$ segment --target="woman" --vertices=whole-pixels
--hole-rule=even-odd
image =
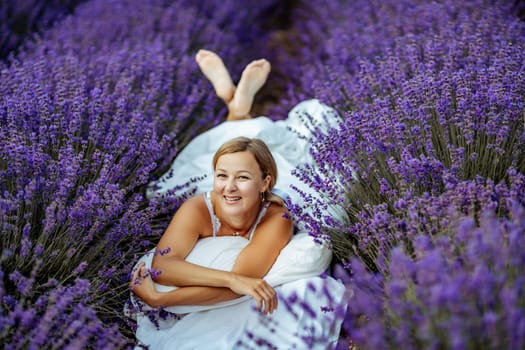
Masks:
[[[143,319],[137,330],[137,339],[152,348],[195,349],[229,349],[270,343],[279,348],[332,348],[336,343],[340,322],[334,310],[344,304],[342,300],[344,288],[333,279],[316,277],[328,266],[330,254],[326,247],[314,247],[307,234],[293,236],[294,226],[283,199],[274,193],[274,187],[278,179],[276,162],[265,142],[257,138],[237,137],[224,143],[213,156],[212,188],[187,200],[177,211],[157,246],[157,254],[153,254],[148,261],[140,262],[134,272],[131,284],[134,294],[151,307],[169,307],[177,315],[176,320],[154,327]],[[243,72],[239,85],[235,87],[221,59],[213,52],[200,50],[196,58],[201,69],[213,85],[217,94],[228,106],[227,129],[235,129],[247,134],[254,133],[246,128],[232,128],[232,123],[240,127],[245,119],[250,123],[249,113],[255,94],[265,82],[270,71],[270,64],[265,60],[258,60],[249,64]],[[202,159],[195,160],[191,153],[206,154],[202,143],[233,135],[219,126],[189,145],[175,163],[172,170],[196,168],[187,164],[202,164]],[[176,187],[164,179],[157,184],[157,190]],[[180,173],[173,177],[180,181],[185,175]],[[305,254],[296,261],[301,249]],[[320,310],[308,310],[312,304]],[[255,124],[255,130],[265,129]]]

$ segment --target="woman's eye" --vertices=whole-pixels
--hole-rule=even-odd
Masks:
[[[224,174],[217,174],[216,176],[219,178],[224,178],[227,176]]]
[[[250,178],[247,176],[239,176],[238,178],[242,180],[247,180]]]

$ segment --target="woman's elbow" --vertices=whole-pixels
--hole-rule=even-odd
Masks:
[[[175,256],[161,255],[157,255],[153,257],[151,267],[152,265],[152,278],[156,283],[164,285],[174,285],[174,276],[178,275],[177,271],[178,271],[180,267],[179,263],[185,260]]]
[[[154,281],[158,283],[162,283],[163,277],[163,271],[165,270],[166,262],[166,258],[165,256],[155,255],[153,258],[151,265],[151,269],[152,271],[151,276]]]

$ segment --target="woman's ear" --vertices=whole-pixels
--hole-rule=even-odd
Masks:
[[[263,180],[264,184],[263,189],[264,191],[262,192],[266,192],[269,191],[271,182],[271,175],[267,175]]]

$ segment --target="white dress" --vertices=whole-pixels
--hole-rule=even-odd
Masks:
[[[156,188],[148,192],[149,196],[166,193],[170,190],[170,195],[178,196],[184,194],[189,188],[181,188],[187,182],[194,180],[190,185],[190,189],[196,189],[196,193],[203,193],[212,189],[213,185],[213,179],[212,158],[219,146],[230,139],[240,136],[261,139],[266,143],[275,159],[278,170],[278,179],[274,189],[285,192],[294,204],[300,205],[303,201],[296,191],[292,190],[289,186],[294,185],[310,195],[316,195],[311,189],[299,182],[292,172],[298,165],[313,163],[309,150],[312,127],[317,127],[322,129],[335,122],[338,117],[334,110],[316,100],[312,99],[300,103],[291,110],[286,120],[273,121],[265,116],[244,120],[224,122],[196,137],[178,154],[171,167],[159,180],[151,184]]]
[[[349,294],[342,283],[328,276],[318,277],[328,268],[332,253],[326,246],[316,243],[307,233],[301,232],[301,226],[297,224],[298,230],[290,242],[281,252],[276,262],[265,278],[275,289],[279,298],[279,305],[272,315],[264,315],[257,311],[255,300],[247,296],[235,300],[207,306],[186,306],[166,308],[171,314],[166,320],[157,318],[152,322],[145,314],[134,314],[138,327],[136,333],[138,343],[153,349],[333,349],[337,342],[346,304]],[[191,179],[199,178],[191,186],[196,188],[197,193],[204,193],[212,189],[213,178],[211,164],[214,153],[223,142],[238,136],[243,136],[260,138],[267,143],[276,161],[279,173],[276,188],[285,192],[293,203],[300,204],[301,198],[289,185],[301,186],[291,171],[299,165],[312,162],[308,150],[310,133],[305,124],[304,114],[309,114],[310,121],[326,123],[334,112],[316,100],[311,100],[300,103],[292,110],[286,120],[273,121],[265,117],[223,123],[200,135],[187,145],[177,157],[168,173],[155,184],[156,190],[148,195],[162,194],[171,191],[170,195],[181,195],[188,189],[177,189]],[[212,237],[199,240],[186,260],[217,269],[230,270],[238,254],[247,243],[247,239],[240,237]],[[140,260],[151,266],[152,254],[148,254]],[[157,289],[164,291],[176,288],[156,285]],[[138,301],[132,296],[132,304]],[[302,190],[311,192],[307,187]]]

